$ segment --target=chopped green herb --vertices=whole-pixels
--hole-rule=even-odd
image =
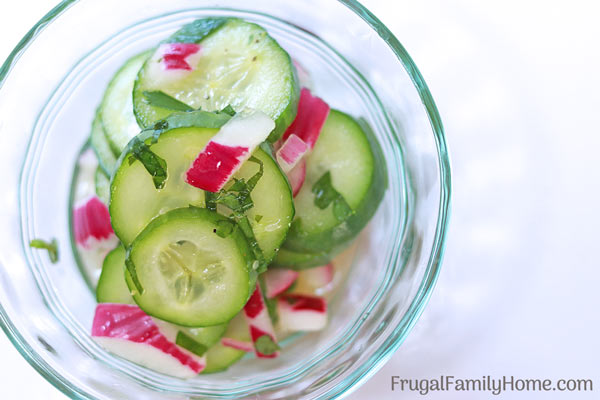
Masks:
[[[254,344],[257,352],[266,355],[270,355],[276,353],[280,349],[279,345],[273,341],[273,339],[268,335],[266,334],[261,336],[256,340]]]
[[[163,120],[156,122],[152,128],[154,130],[151,143],[156,143],[161,134],[169,128],[169,124],[167,120]]]
[[[258,223],[262,220],[263,216],[261,215],[256,215],[255,217],[255,221]]]
[[[273,324],[275,324],[278,322],[277,303],[277,299],[273,298],[267,298],[266,294],[267,292],[266,279],[264,274],[261,274],[258,279],[262,295],[263,295],[263,299],[266,305],[269,316]]]
[[[286,289],[284,293],[290,293],[294,291],[298,285],[298,280],[296,279],[290,286],[288,289]]]
[[[236,112],[231,105],[227,105],[226,107],[216,113],[223,113],[233,117],[234,116],[236,115]]]
[[[131,165],[135,160],[139,160],[152,177],[154,185],[156,189],[162,189],[167,178],[167,168],[166,161],[151,151],[149,147],[142,141],[135,136],[132,140],[132,144],[130,148],[131,154],[129,161]]]
[[[259,159],[253,156],[251,156],[248,160],[248,161],[259,164],[259,171],[249,179],[247,184],[248,188],[248,191],[251,192],[255,187],[258,182],[262,177],[264,173],[264,166],[263,162]]]
[[[194,339],[188,335],[181,331],[178,331],[176,338],[176,344],[189,351],[201,357],[205,354],[208,349],[206,346],[198,342]]]
[[[224,238],[229,237],[227,236],[231,235],[235,228],[235,222],[234,222],[230,220],[222,220],[217,222],[217,227],[215,232],[219,237]]]
[[[216,194],[212,192],[208,191],[205,191],[205,204],[206,208],[212,211],[216,211]]]
[[[254,206],[251,196],[251,192],[263,175],[264,171],[264,166],[262,161],[252,156],[248,161],[259,164],[259,171],[250,178],[247,182],[243,179],[234,179],[233,183],[229,188],[220,190],[218,193],[205,197],[210,201],[206,201],[207,207],[215,207],[220,204],[228,208],[232,211],[231,219],[237,223],[251,248],[255,257],[259,264],[256,270],[259,274],[266,271],[267,265],[264,255],[257,241],[250,223],[245,213]],[[219,234],[218,230],[214,232]]]
[[[34,239],[30,241],[30,247],[40,249],[44,249],[48,251],[49,256],[51,263],[56,263],[58,260],[58,246],[57,241],[54,237],[50,243],[40,239]]]
[[[350,217],[353,213],[353,211],[344,198],[341,195],[335,199],[333,203],[333,211],[334,215],[338,221],[344,221]]]
[[[256,268],[256,272],[260,274],[266,271],[267,265],[264,255],[257,241],[247,216],[243,215],[239,216],[234,214],[233,217],[237,223],[245,237],[252,250],[255,257],[259,264],[258,268]]]
[[[126,269],[137,291],[140,295],[144,293],[144,289],[137,275],[137,271],[135,266],[133,262],[130,257],[130,249],[128,249],[126,254],[125,263]]]
[[[314,204],[321,209],[325,209],[333,202],[333,213],[337,220],[341,222],[345,220],[355,212],[352,209],[341,194],[333,187],[331,180],[331,175],[328,170],[313,186],[312,191],[315,195]]]
[[[143,94],[147,100],[149,105],[166,109],[174,111],[194,111],[194,109],[190,106],[167,94],[162,91],[144,91]]]
[[[168,43],[198,43],[213,32],[219,28],[228,21],[228,18],[218,17],[209,18],[197,19],[190,23],[185,25],[163,42]]]

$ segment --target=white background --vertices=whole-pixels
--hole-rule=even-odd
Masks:
[[[453,164],[453,210],[445,260],[439,282],[427,309],[406,342],[384,367],[349,398],[353,399],[555,399],[600,398],[600,321],[599,304],[600,264],[596,254],[599,246],[600,146],[600,5],[597,1],[453,0],[363,0],[364,4],[383,20],[409,51],[428,83],[444,121]],[[428,396],[390,390],[391,375],[415,379],[436,377],[442,374],[465,378],[510,375],[523,378],[593,378],[594,393],[507,393],[497,398],[488,393],[435,393]],[[0,333],[0,386],[3,399],[62,399],[66,398],[27,365],[5,336]],[[50,0],[32,0],[16,2],[3,1],[0,17],[0,59],[4,60],[26,31],[54,5]]]

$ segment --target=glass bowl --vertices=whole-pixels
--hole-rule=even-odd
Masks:
[[[253,398],[278,399],[341,397],[375,372],[400,346],[421,313],[433,289],[440,267],[449,213],[450,169],[441,121],[425,82],[401,44],[377,18],[356,1],[314,0],[275,2],[268,0],[243,1],[141,0],[63,1],[30,30],[0,69],[0,165],[4,175],[1,202],[4,217],[0,229],[0,322],[6,334],[29,363],[52,384],[72,398],[101,399]],[[376,215],[357,241],[357,250],[347,281],[330,303],[330,321],[325,331],[302,335],[287,343],[280,358],[266,361],[244,360],[228,371],[184,381],[156,373],[105,352],[88,336],[96,300],[79,270],[70,245],[69,208],[70,179],[80,147],[86,142],[94,110],[112,73],[129,56],[152,45],[186,22],[209,14],[238,16],[262,24],[311,74],[316,92],[334,106],[367,121],[381,144],[387,165],[388,190]],[[46,253],[28,248],[31,238],[58,238],[60,261],[51,265]]]

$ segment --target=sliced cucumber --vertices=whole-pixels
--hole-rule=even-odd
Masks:
[[[117,158],[111,149],[104,130],[101,118],[97,113],[92,124],[92,129],[90,139],[92,147],[99,161],[99,164],[103,171],[109,176],[111,175],[117,162]]]
[[[142,66],[151,53],[147,51],[131,58],[120,68],[110,82],[104,95],[100,108],[100,113],[108,141],[112,150],[115,154],[119,155],[126,146],[131,138],[139,133],[141,129],[138,125],[133,110],[133,105],[132,92],[137,75]]]
[[[221,225],[231,223],[228,218],[207,209],[188,207],[173,210],[153,220],[131,244],[127,261],[127,283],[138,306],[148,314],[168,322],[189,327],[200,327],[222,324],[233,318],[244,306],[256,281],[256,273],[252,270],[255,262],[245,237],[237,226],[224,239],[215,232]]]
[[[210,348],[206,354],[207,363],[205,368],[202,373],[205,374],[224,371],[230,366],[240,360],[247,352],[232,348],[233,347],[224,346],[220,343],[217,343]],[[223,337],[230,338],[246,342],[251,342],[251,339],[248,326],[242,314],[239,314],[231,320]]]
[[[195,21],[185,26],[162,44],[146,62],[138,74],[133,97],[135,114],[141,126],[148,127],[170,114],[172,110],[151,105],[144,92],[161,91],[196,109],[211,111],[221,110],[230,104],[237,112],[247,107],[262,111],[277,123],[268,141],[275,142],[296,117],[299,95],[299,89],[295,69],[287,52],[260,26],[234,18],[209,18]],[[169,43],[196,43],[200,45],[200,50],[181,61],[191,70],[179,69],[169,69],[165,67],[165,56],[169,50]]]
[[[96,298],[99,303],[107,303],[134,304],[130,291],[125,281],[125,262],[126,252],[123,246],[119,245],[107,255],[102,266],[102,271],[98,283],[96,291]]]
[[[125,264],[126,250],[120,245],[109,253],[105,259],[96,291],[96,298],[99,303],[135,304],[125,279]],[[226,330],[228,323],[208,327],[196,328],[192,328],[175,325],[163,321],[155,320],[162,332],[175,340],[177,332],[181,331],[197,342],[208,348],[214,345],[222,337]]]
[[[100,200],[106,204],[108,204],[110,196],[110,180],[107,176],[104,170],[98,167],[95,174],[95,187],[96,193]]]
[[[185,173],[197,155],[218,130],[214,129],[195,127],[178,127],[199,123],[211,125],[207,120],[201,121],[202,111],[170,116],[165,123],[174,128],[163,132],[156,143],[151,144],[151,138],[145,139],[150,146],[151,150],[166,161],[168,177],[163,189],[156,189],[151,176],[138,160],[130,164],[127,150],[123,153],[120,166],[115,173],[111,185],[111,198],[109,207],[114,231],[125,245],[129,245],[133,240],[153,218],[172,209],[191,205],[204,207],[204,191],[187,184],[184,179]],[[291,190],[284,175],[275,161],[268,153],[259,148],[252,154],[264,163],[264,173],[251,194],[254,205],[247,213],[255,235],[267,261],[270,261],[285,238],[294,214]],[[252,177],[258,170],[258,164],[249,161],[233,176],[238,179]],[[151,137],[154,130],[143,133],[139,138]]]
[[[312,253],[327,252],[355,237],[362,229],[373,215],[382,199],[387,185],[387,175],[385,162],[378,144],[368,129],[363,130],[353,118],[339,111],[331,110],[313,150],[306,160],[307,169],[305,181],[302,188],[294,200],[296,211],[296,215],[284,244],[286,249],[302,253]],[[354,214],[341,220],[334,209],[334,201],[322,210],[315,203],[314,184],[326,174],[330,173],[332,186],[341,195]]]

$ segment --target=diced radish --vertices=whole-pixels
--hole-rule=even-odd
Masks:
[[[250,352],[254,350],[253,344],[251,342],[241,341],[236,339],[230,338],[222,338],[220,343],[224,346],[247,352]]]
[[[302,159],[299,164],[294,167],[291,171],[287,173],[287,176],[292,189],[292,193],[294,198],[298,194],[304,183],[306,175],[306,160]]]
[[[325,299],[321,297],[295,294],[283,295],[278,299],[278,308],[279,322],[282,328],[289,332],[304,331],[316,331],[324,328],[327,322],[327,304]]]
[[[296,68],[298,77],[298,80],[301,87],[305,87],[309,89],[313,89],[313,84],[312,79],[307,69],[300,63],[297,60],[293,59],[293,63]]]
[[[192,68],[188,62],[187,58],[192,55],[197,54],[200,50],[200,45],[193,43],[172,43],[161,45],[162,55],[162,62],[167,70],[175,69],[192,70]]]
[[[311,287],[316,288],[321,288],[327,286],[333,280],[334,274],[334,267],[332,263],[323,266],[307,269],[301,272],[303,278]]]
[[[161,44],[147,62],[146,72],[148,81],[152,82],[156,88],[161,88],[183,78],[194,70],[197,66],[202,54],[202,48],[198,44],[190,43],[168,43],[166,44]]]
[[[276,351],[269,354],[262,353],[257,347],[257,342],[260,337],[267,335],[273,343],[277,343],[275,333],[262,293],[258,284],[257,284],[256,288],[244,308],[244,314],[250,330],[250,334],[256,356],[260,358],[274,358],[278,356],[280,352]]]
[[[291,135],[294,134],[300,138],[308,145],[309,149],[313,148],[317,140],[321,130],[329,114],[330,108],[320,97],[312,96],[308,88],[302,88],[300,96],[297,116],[291,125],[287,129],[283,136],[283,142]]]
[[[82,205],[76,206],[73,212],[73,227],[76,242],[85,248],[90,248],[94,241],[101,241],[110,239],[114,234],[110,221],[110,215],[107,207],[98,197],[94,196],[83,203]]]
[[[222,189],[232,176],[251,155],[254,150],[266,139],[274,128],[275,124],[267,115],[259,111],[248,114],[237,114],[221,128],[200,153],[186,173],[186,182],[195,187],[213,192],[217,192]]]
[[[300,138],[295,134],[292,133],[283,143],[276,153],[276,158],[281,168],[286,174],[293,169],[309,150],[308,145]]]
[[[272,269],[267,271],[265,278],[267,294],[267,298],[273,298],[280,294],[284,292],[294,283],[298,276],[298,272],[293,270],[285,269]]]
[[[190,378],[201,372],[206,367],[205,357],[199,357],[169,341],[161,332],[150,316],[144,313],[139,307],[132,305],[102,303],[97,306],[92,328],[92,337],[103,347],[117,355],[151,369],[173,376],[183,378]]]

